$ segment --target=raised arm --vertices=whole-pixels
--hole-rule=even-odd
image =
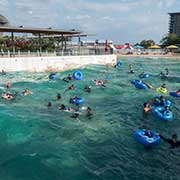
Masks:
[[[160,134],[159,133],[160,138],[169,143],[170,144],[172,144],[172,140],[164,137]]]

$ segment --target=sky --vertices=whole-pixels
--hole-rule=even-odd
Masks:
[[[120,44],[128,42],[137,43],[145,39],[153,39],[157,44],[168,32],[168,23],[169,19],[168,12],[180,12],[180,0],[0,0],[0,14],[8,18],[12,26],[18,26],[22,25],[25,27],[39,27],[46,28],[50,27],[58,29],[63,29],[67,30],[74,29],[82,31],[84,33],[97,35],[89,38],[91,39],[110,40],[117,44]]]

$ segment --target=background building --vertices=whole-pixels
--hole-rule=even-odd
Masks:
[[[177,13],[169,13],[170,17],[169,28],[169,33],[171,33],[175,34],[180,35],[180,12],[175,12]]]

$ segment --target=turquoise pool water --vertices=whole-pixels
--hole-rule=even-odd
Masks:
[[[1,78],[0,86],[2,92],[7,81],[12,83],[11,92],[22,92],[25,88],[29,88],[34,94],[27,96],[17,96],[15,100],[11,101],[0,100],[0,179],[5,180],[113,180],[147,180],[151,179],[156,180],[177,180],[180,176],[180,149],[170,149],[168,144],[162,141],[159,146],[151,149],[147,149],[133,140],[133,132],[137,129],[142,127],[153,129],[161,133],[165,136],[170,137],[173,133],[177,133],[180,139],[180,99],[168,96],[168,99],[173,102],[173,108],[174,118],[172,122],[163,122],[150,116],[148,119],[143,119],[142,112],[143,103],[149,99],[158,95],[155,90],[150,90],[146,91],[137,89],[130,83],[130,80],[137,79],[139,74],[143,71],[151,73],[151,77],[144,81],[151,83],[154,87],[158,87],[165,82],[169,90],[177,90],[180,86],[180,61],[173,59],[129,58],[122,58],[123,66],[119,68],[107,68],[106,66],[92,65],[83,68],[84,79],[81,81],[75,81],[71,82],[76,86],[75,90],[64,93],[65,88],[70,84],[59,80],[55,81],[48,81],[48,73],[9,73]],[[70,118],[71,114],[66,112],[62,112],[58,110],[58,106],[63,103],[69,106],[69,98],[76,96],[84,97],[86,101],[81,109],[82,113],[78,119]],[[92,79],[103,79],[107,78],[110,79],[106,88],[94,86]],[[162,79],[156,76],[168,66],[170,74],[169,79]],[[85,115],[87,106],[90,106],[93,110],[94,115],[92,119],[88,119]],[[84,92],[83,89],[86,84],[91,85],[93,89],[91,93]],[[128,74],[128,64],[132,64],[136,74]],[[55,101],[56,93],[61,93],[62,97],[61,101]],[[74,71],[60,73],[57,75],[61,78]],[[53,107],[48,109],[46,105],[51,100]]]

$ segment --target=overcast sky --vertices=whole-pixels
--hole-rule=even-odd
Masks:
[[[133,42],[133,43],[138,42],[144,39],[154,39],[158,43],[162,37],[168,32],[168,22],[169,18],[167,12],[176,12],[180,11],[180,0],[0,0],[0,13],[9,19],[11,25],[17,26],[22,25],[26,27],[40,27],[47,28],[49,27],[61,29],[75,29],[83,31],[84,33],[95,34],[97,36],[92,38],[97,39],[107,39],[112,40],[116,43]]]

